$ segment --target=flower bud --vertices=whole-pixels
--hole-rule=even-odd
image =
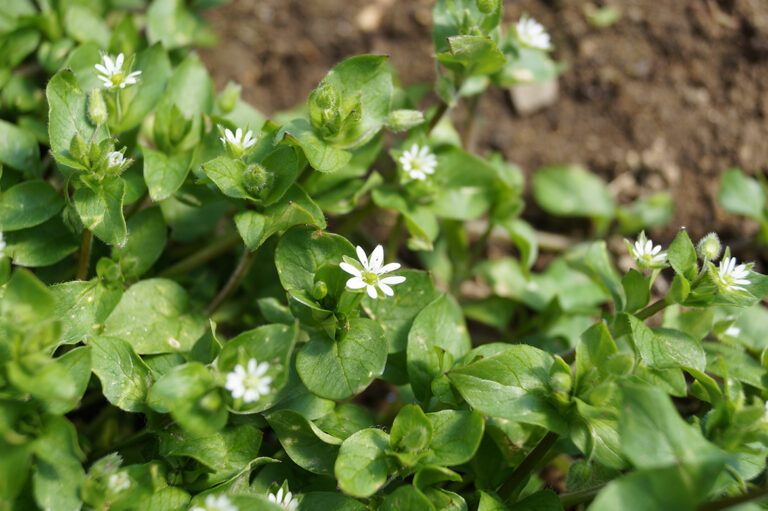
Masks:
[[[340,95],[336,88],[326,82],[321,82],[312,94],[310,100],[314,102],[317,107],[326,110],[336,108],[340,100]]]
[[[697,245],[697,253],[702,260],[710,261],[714,261],[718,259],[721,253],[722,247],[721,243],[717,234],[712,232],[702,238]]]
[[[550,370],[549,382],[551,387],[555,392],[564,394],[568,393],[571,389],[573,381],[571,369],[565,361],[559,356],[554,356],[554,362]]]
[[[72,156],[77,160],[86,165],[88,165],[89,155],[89,147],[83,138],[79,133],[75,133],[71,141],[69,150]]]
[[[424,116],[422,112],[417,110],[402,109],[400,110],[395,110],[389,113],[386,124],[389,129],[393,131],[405,131],[421,124],[424,122]]]
[[[103,280],[110,282],[114,282],[122,280],[122,272],[119,264],[107,257],[103,257],[97,262],[96,269],[97,275]]]
[[[269,172],[261,165],[256,163],[247,166],[242,174],[242,183],[247,192],[253,196],[258,197],[271,187],[274,179],[273,175]]]
[[[489,14],[493,12],[497,9],[498,4],[498,0],[476,0],[477,9],[484,14]]]
[[[210,412],[214,412],[218,410],[221,406],[222,400],[221,396],[218,391],[214,390],[208,393],[200,400],[199,404],[202,409]]]
[[[327,295],[328,291],[327,284],[323,281],[317,281],[314,285],[312,292],[312,297],[316,300],[322,300]]]
[[[242,88],[240,85],[230,81],[220,95],[218,99],[218,105],[223,113],[229,113],[234,109],[240,97]]]
[[[90,94],[89,105],[89,114],[90,118],[94,124],[99,125],[104,124],[108,118],[107,108],[100,89],[98,88],[93,88]]]

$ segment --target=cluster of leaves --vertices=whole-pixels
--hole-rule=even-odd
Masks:
[[[719,202],[724,209],[731,213],[744,216],[755,220],[759,223],[760,229],[757,239],[763,244],[768,243],[768,209],[766,209],[766,196],[768,188],[768,183],[762,173],[757,173],[754,178],[746,175],[738,168],[732,168],[725,172],[721,179],[721,185],[719,193]]]
[[[440,105],[424,114],[415,109],[420,89],[403,89],[385,57],[365,55],[344,60],[327,74],[302,108],[278,125],[242,101],[233,83],[216,96],[209,74],[189,46],[210,39],[197,17],[179,0],[113,2],[145,13],[125,12],[105,2],[11,0],[11,8],[0,14],[2,75],[0,253],[0,509],[103,510],[265,509],[560,510],[592,501],[590,510],[717,509],[759,496],[768,450],[766,311],[757,303],[768,294],[768,279],[746,267],[715,266],[720,250],[697,250],[683,230],[664,254],[637,249],[638,269],[619,275],[602,240],[578,243],[535,272],[539,249],[534,229],[520,218],[524,181],[520,169],[498,156],[467,153],[446,112],[464,96],[476,96],[489,87],[549,79],[558,71],[545,49],[528,46],[516,29],[502,33],[500,0],[437,0],[434,10]],[[534,198],[549,213],[593,218],[597,233],[606,233],[615,219],[624,232],[656,225],[668,216],[669,200],[649,199],[617,207],[604,183],[581,168],[557,167],[535,173]],[[401,255],[414,268],[397,271],[394,297],[379,282],[381,248],[368,261],[350,241],[375,246],[384,218],[393,219],[387,256]],[[498,230],[511,240],[519,256],[484,259],[485,242]],[[567,473],[566,494],[546,489],[538,470],[549,463]],[[656,301],[650,303],[654,281],[665,274],[672,280]],[[405,133],[388,137],[394,144],[385,151],[383,129]],[[478,241],[469,227],[479,221],[485,230]],[[349,283],[352,270],[368,289]]]

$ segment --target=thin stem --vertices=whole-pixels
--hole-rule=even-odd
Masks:
[[[91,231],[86,228],[83,231],[80,249],[78,266],[77,277],[78,280],[87,280],[92,242],[93,240]]]
[[[554,445],[560,436],[556,433],[552,432],[547,432],[543,438],[518,466],[507,481],[498,492],[499,496],[505,501],[510,497],[517,494],[524,486],[532,473]]]
[[[768,489],[762,488],[758,488],[750,491],[744,494],[736,496],[725,497],[721,499],[699,505],[696,511],[719,511],[744,503],[759,499],[768,496]]]
[[[334,230],[339,234],[346,236],[353,232],[359,223],[375,210],[375,205],[371,199],[370,201],[347,217],[345,221]]]
[[[594,499],[597,495],[606,485],[599,485],[599,486],[560,495],[559,497],[563,508],[566,509],[581,504],[589,502]]]
[[[665,308],[669,305],[665,298],[662,298],[647,307],[635,315],[637,318],[643,320],[647,319]]]
[[[222,236],[206,247],[173,265],[165,269],[158,274],[159,277],[170,277],[179,275],[187,272],[227,252],[237,245],[240,241],[240,237],[238,233],[234,231]]]
[[[119,89],[116,89],[115,94],[115,99],[117,114],[117,122],[120,123],[122,118],[121,111],[120,96]]]
[[[442,118],[449,109],[449,105],[445,101],[441,101],[436,112],[430,121],[428,127],[427,134],[431,133],[432,131]]]
[[[256,252],[252,252],[246,247],[235,269],[224,286],[214,298],[206,309],[206,314],[210,316],[236,291],[240,284],[247,274],[255,258]]]
[[[468,110],[464,125],[464,129],[462,139],[462,144],[467,152],[473,152],[474,138],[474,130],[476,125],[477,111],[482,94],[477,94],[470,99],[468,107]]]
[[[397,258],[397,254],[404,225],[404,218],[402,214],[398,212],[397,218],[388,238],[386,254],[387,262],[392,262]]]

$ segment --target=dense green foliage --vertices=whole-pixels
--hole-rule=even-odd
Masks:
[[[556,511],[584,504],[594,511],[713,510],[764,496],[768,432],[768,362],[766,341],[768,280],[709,237],[696,247],[683,229],[665,252],[641,234],[627,245],[635,268],[619,273],[603,239],[665,224],[672,200],[660,194],[620,206],[602,180],[582,167],[566,165],[538,169],[532,180],[533,198],[548,215],[588,219],[595,237],[570,244],[539,265],[540,236],[521,216],[525,183],[521,169],[497,155],[468,153],[447,112],[462,100],[472,104],[486,89],[550,80],[559,74],[547,33],[529,17],[502,31],[500,0],[437,0],[434,12],[438,104],[420,112],[425,87],[404,88],[386,56],[353,56],[332,68],[301,107],[273,122],[242,101],[235,83],[216,94],[211,77],[191,47],[213,40],[196,11],[216,1],[146,0],[8,0],[0,15],[0,346],[0,510],[402,510]],[[766,221],[764,189],[735,172],[727,174],[721,197],[727,209]],[[565,492],[554,492],[540,470],[548,465],[567,475]],[[486,258],[487,241],[504,237],[516,256]]]

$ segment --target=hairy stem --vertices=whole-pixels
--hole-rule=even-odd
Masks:
[[[209,317],[236,291],[240,284],[247,274],[255,258],[256,252],[252,252],[246,247],[235,269],[224,286],[214,298],[205,310]]]
[[[184,259],[160,272],[157,276],[166,278],[179,275],[187,272],[227,252],[236,246],[240,241],[240,237],[238,233],[234,231],[222,236],[201,250]]]
[[[86,228],[83,231],[78,263],[77,278],[79,280],[87,280],[93,238],[90,230]]]
[[[427,132],[428,134],[432,131],[449,109],[449,105],[445,101],[441,101],[436,112],[430,121]]]
[[[636,314],[636,318],[643,320],[647,319],[665,308],[670,304],[663,298],[655,302]]]
[[[548,432],[543,438],[518,466],[507,481],[498,492],[499,496],[505,501],[512,496],[518,494],[527,482],[530,476],[554,445],[560,436],[553,432]]]

